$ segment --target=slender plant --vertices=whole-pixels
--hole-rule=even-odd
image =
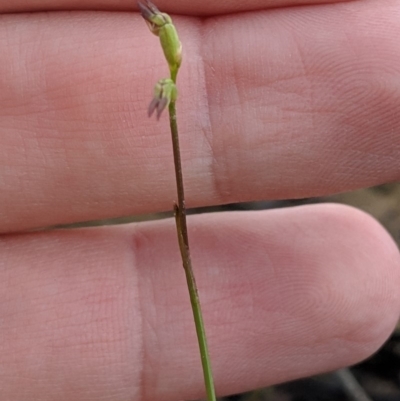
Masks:
[[[176,84],[177,76],[182,60],[182,47],[175,27],[170,16],[159,11],[156,6],[149,1],[138,2],[141,13],[152,33],[159,37],[162,49],[170,70],[170,77],[159,80],[155,86],[153,99],[147,111],[150,118],[155,111],[158,120],[163,110],[168,107],[174,159],[178,202],[174,202],[174,211],[180,251],[187,282],[196,330],[198,340],[207,396],[208,401],[216,401],[213,378],[205,331],[198,292],[192,267],[188,237],[182,169],[179,142],[176,112],[177,89]]]

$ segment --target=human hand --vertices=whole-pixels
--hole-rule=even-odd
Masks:
[[[0,245],[1,320],[0,387],[3,400],[176,400],[202,397],[204,391],[195,333],[172,219],[126,226],[20,234],[11,232],[64,223],[171,209],[175,194],[172,152],[166,117],[158,122],[147,119],[146,110],[154,82],[168,72],[156,39],[150,36],[139,15],[122,11],[132,2],[110,2],[115,12],[29,13],[1,15],[0,161],[1,165],[0,217],[3,236]],[[186,193],[188,207],[248,200],[323,195],[399,179],[399,54],[398,35],[400,6],[397,1],[366,1],[272,9],[267,6],[285,5],[283,1],[207,2],[160,2],[159,8],[168,13],[190,13],[192,17],[173,17],[185,50],[180,75],[178,109]],[[378,349],[393,328],[400,311],[400,260],[396,245],[376,222],[359,211],[341,206],[323,205],[264,212],[228,213],[198,216],[189,218],[190,239],[218,393],[224,395],[341,367],[358,361]],[[55,2],[26,0],[0,5],[1,11],[49,10]],[[108,10],[107,1],[81,2],[78,6]],[[75,1],[59,0],[59,9],[73,10]],[[234,15],[211,15],[242,11]]]

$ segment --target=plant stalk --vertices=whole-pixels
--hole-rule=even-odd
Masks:
[[[149,0],[138,1],[139,9],[151,32],[159,37],[161,46],[170,71],[170,79],[160,79],[154,89],[154,97],[148,108],[149,117],[157,110],[157,119],[168,104],[172,140],[178,200],[174,205],[174,209],[179,246],[188,287],[199,347],[207,396],[208,401],[215,401],[216,399],[210,360],[203,320],[197,288],[191,262],[186,219],[186,215],[182,169],[179,142],[176,112],[176,102],[177,94],[176,83],[177,75],[182,59],[182,47],[177,32],[170,16],[160,12],[156,6]]]
[[[216,399],[214,384],[205,330],[198,292],[191,261],[187,227],[183,180],[180,152],[175,101],[171,101],[169,108],[170,125],[172,140],[177,190],[178,202],[174,204],[174,210],[180,250],[188,287],[198,341],[200,352],[207,397],[207,401],[215,401]],[[175,84],[176,78],[176,74],[170,74]]]

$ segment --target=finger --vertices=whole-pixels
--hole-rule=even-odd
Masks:
[[[159,9],[164,12],[200,16],[212,15],[245,11],[251,11],[269,8],[304,5],[315,4],[332,3],[352,0],[248,0],[244,1],[236,0],[224,1],[224,2],[212,0],[206,1],[193,0],[189,2],[184,0],[176,0],[172,2],[164,0],[154,1]],[[137,2],[133,0],[96,0],[92,1],[88,0],[78,2],[75,0],[15,0],[12,2],[4,2],[0,4],[0,12],[25,12],[40,11],[63,10],[101,10],[118,11],[138,10]]]
[[[197,399],[204,395],[199,355],[187,291],[172,219],[133,226],[3,236],[0,246],[1,334],[3,347],[0,356],[0,382],[3,398],[11,401],[25,399],[56,400],[156,400]],[[215,214],[190,218],[189,227],[193,261],[201,299],[218,393],[232,393],[333,369],[359,361],[377,349],[393,329],[400,312],[400,262],[398,250],[384,230],[367,215],[343,206],[324,205],[266,212]]]
[[[328,6],[285,9],[210,20],[202,26],[194,19],[176,19],[186,51],[179,81],[178,118],[188,207],[260,199],[316,196],[399,179],[400,164],[399,107],[398,79],[399,72],[398,5],[358,2]],[[2,171],[0,197],[0,229],[4,231],[169,209],[176,196],[170,137],[167,118],[158,123],[147,118],[146,112],[154,82],[166,75],[166,67],[156,38],[150,34],[138,15],[77,13],[2,17],[0,52],[4,55],[0,73],[4,83],[0,101],[0,163]]]

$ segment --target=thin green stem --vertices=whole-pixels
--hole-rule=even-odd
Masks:
[[[149,116],[157,109],[157,118],[168,103],[173,149],[178,201],[174,206],[175,216],[179,245],[190,297],[200,352],[205,384],[208,401],[215,401],[216,399],[210,360],[200,303],[196,284],[191,262],[186,217],[184,190],[178,132],[175,101],[177,96],[176,81],[178,72],[182,59],[182,47],[177,32],[170,16],[161,12],[149,0],[139,1],[138,5],[142,15],[152,32],[158,36],[170,71],[170,79],[159,80],[155,88],[155,96],[149,106]]]
[[[179,142],[175,101],[172,101],[169,105],[169,110],[170,124],[173,147],[175,170],[178,199],[178,203],[174,205],[175,216],[179,245],[187,282],[196,330],[200,352],[204,378],[208,401],[215,401],[216,399],[214,384],[204,325],[198,292],[191,262],[186,219],[186,214],[182,171]],[[171,74],[171,78],[175,83],[176,79],[176,74]]]

